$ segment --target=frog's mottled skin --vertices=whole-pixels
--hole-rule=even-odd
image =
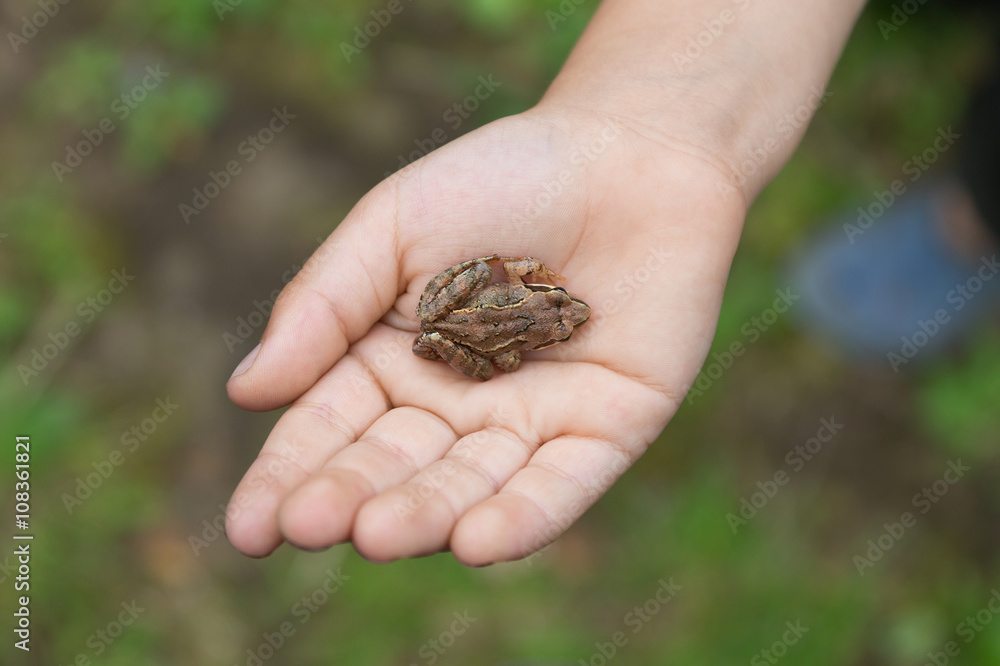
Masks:
[[[417,306],[417,315],[421,322],[421,332],[413,344],[413,354],[431,360],[443,360],[465,375],[485,382],[495,374],[491,361],[508,373],[518,369],[523,351],[546,347],[569,338],[574,329],[589,318],[591,310],[585,303],[572,297],[563,289],[546,285],[526,285],[521,278],[526,275],[562,279],[537,260],[529,257],[510,258],[494,255],[459,263],[436,276],[427,285]],[[501,263],[510,282],[492,284],[492,263]]]

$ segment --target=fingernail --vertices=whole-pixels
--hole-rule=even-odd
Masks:
[[[246,372],[251,366],[259,352],[261,346],[259,342],[258,344],[238,365],[235,369],[230,378],[230,380]]]

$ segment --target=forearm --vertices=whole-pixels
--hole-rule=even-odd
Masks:
[[[671,148],[691,153],[714,164],[750,202],[790,157],[806,128],[864,0],[605,0],[542,103],[570,105],[625,119],[640,133]]]

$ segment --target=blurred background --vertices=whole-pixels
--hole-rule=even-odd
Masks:
[[[220,533],[225,503],[278,415],[244,413],[227,402],[224,380],[258,339],[274,296],[362,194],[403,163],[480,125],[532,106],[558,69],[598,3],[548,0],[401,0],[399,14],[386,14],[387,2],[302,0],[4,0],[0,14],[0,316],[0,572],[1,662],[36,664],[593,664],[854,664],[1000,664],[1000,533],[1000,329],[994,319],[951,353],[892,372],[887,364],[852,365],[794,330],[790,316],[768,318],[786,256],[830,215],[870,202],[938,132],[959,121],[972,88],[995,58],[988,26],[977,15],[914,2],[899,30],[885,32],[896,6],[875,2],[862,16],[802,148],[752,209],[727,293],[714,349],[748,341],[746,325],[761,329],[745,353],[707,377],[645,457],[585,516],[541,556],[473,571],[445,555],[381,566],[366,563],[347,545],[311,555],[285,547],[261,562],[238,555]],[[31,434],[32,652],[14,649],[14,435]],[[503,84],[476,98],[481,76]]]

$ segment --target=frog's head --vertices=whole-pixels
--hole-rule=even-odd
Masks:
[[[534,291],[545,292],[550,307],[558,310],[558,318],[552,330],[553,340],[560,341],[568,339],[575,328],[588,320],[591,315],[591,309],[586,303],[569,295],[564,288],[547,285],[533,285],[526,285]]]
[[[559,320],[553,331],[553,338],[557,340],[565,340],[573,334],[572,330],[590,318],[590,306],[585,303],[578,298],[574,298],[561,287],[550,287],[549,300],[559,308]]]
[[[569,302],[563,305],[561,311],[563,322],[573,327],[578,326],[587,321],[591,315],[591,310],[589,306],[581,300],[569,296]]]

